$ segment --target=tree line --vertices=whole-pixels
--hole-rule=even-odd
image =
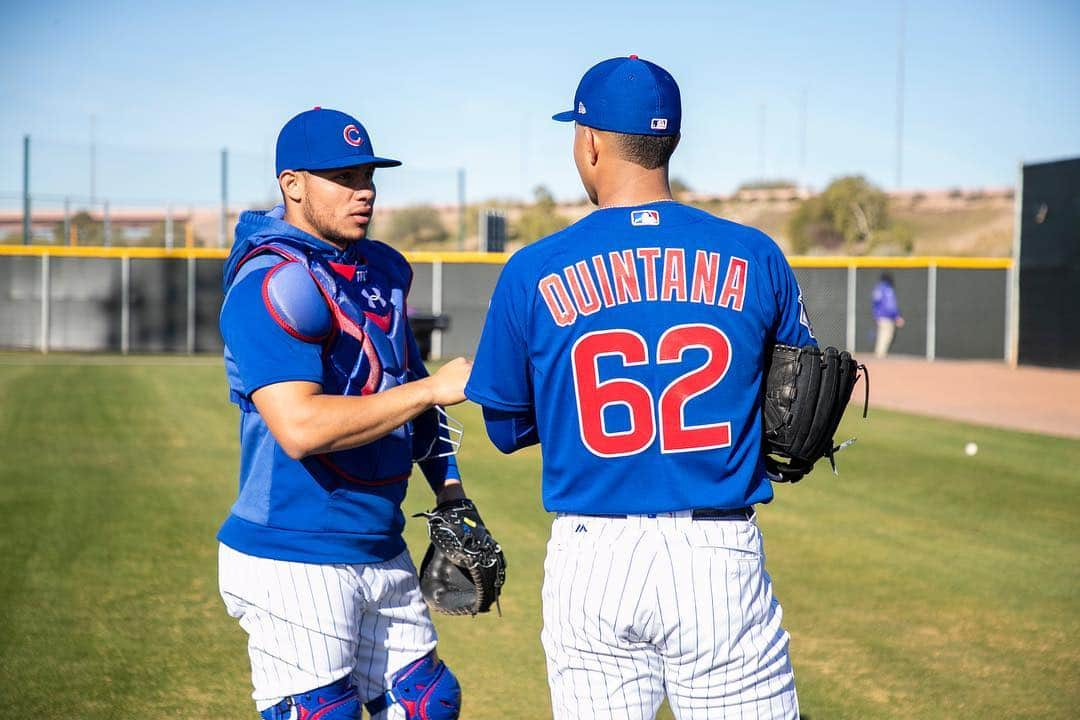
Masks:
[[[788,247],[793,254],[867,254],[873,252],[885,254],[907,254],[913,247],[912,227],[890,216],[888,195],[861,176],[845,176],[832,181],[822,192],[802,200],[786,224]],[[405,249],[434,249],[456,237],[456,232],[446,227],[438,211],[430,205],[416,205],[395,210],[384,223],[377,227],[375,237]],[[508,228],[509,242],[516,245],[528,244],[567,227],[571,220],[560,213],[554,195],[543,185],[534,188],[532,202],[511,215]],[[726,203],[715,201],[695,201],[690,203],[714,214],[723,215]],[[683,199],[693,190],[682,179],[673,178],[671,184],[676,200]],[[744,185],[741,189],[795,188],[793,183],[777,181]],[[471,206],[466,215],[466,235],[475,236],[478,206]]]

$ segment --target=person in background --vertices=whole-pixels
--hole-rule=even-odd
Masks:
[[[904,327],[904,319],[900,312],[892,275],[886,272],[881,274],[878,282],[873,289],[872,298],[872,310],[877,329],[875,347],[875,356],[882,359],[887,355],[895,335],[895,329]]]

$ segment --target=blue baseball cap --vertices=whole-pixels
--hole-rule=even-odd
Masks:
[[[574,122],[596,129],[628,134],[667,136],[679,134],[681,124],[681,98],[678,86],[671,74],[659,66],[635,55],[623,58],[612,58],[601,62],[589,69],[582,78],[575,93],[574,109],[551,116],[557,121]]]
[[[287,122],[279,134],[276,147],[276,172],[279,176],[284,170],[323,170],[371,164],[377,167],[393,167],[402,165],[400,161],[376,156],[368,133],[362,124],[352,116],[339,111],[317,107],[297,115]]]

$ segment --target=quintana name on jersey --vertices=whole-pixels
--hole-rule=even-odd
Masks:
[[[595,255],[564,267],[561,273],[549,273],[538,282],[538,289],[556,325],[562,327],[572,326],[579,316],[588,316],[602,309],[629,303],[660,301],[665,302],[686,302],[719,306],[738,312],[742,312],[749,272],[749,261],[734,255],[723,261],[720,253],[695,250],[691,258],[683,247],[640,247]]]

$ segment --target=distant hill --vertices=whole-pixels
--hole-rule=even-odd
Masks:
[[[1011,188],[984,189],[916,190],[890,193],[890,216],[910,224],[914,235],[913,255],[980,256],[1009,256],[1012,251],[1014,215],[1014,194]],[[787,223],[808,192],[793,188],[770,189],[746,189],[728,196],[687,193],[682,200],[716,215],[761,229],[775,239],[788,252]],[[527,205],[498,201],[471,205],[466,208],[466,250],[476,250],[476,216],[481,207],[497,207],[505,211],[510,222],[514,222]],[[454,206],[439,206],[437,210],[451,238],[445,245],[421,249],[457,249],[458,209]],[[589,203],[560,203],[555,210],[571,221],[576,221],[595,209]],[[377,229],[396,209],[383,207],[377,210]],[[509,251],[520,247],[519,243],[510,245]]]

